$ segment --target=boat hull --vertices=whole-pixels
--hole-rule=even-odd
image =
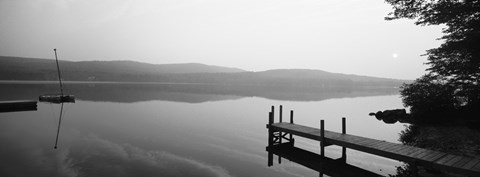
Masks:
[[[42,102],[59,103],[74,103],[75,101],[75,96],[73,95],[58,95],[54,94],[52,95],[43,95],[39,96],[39,101]]]

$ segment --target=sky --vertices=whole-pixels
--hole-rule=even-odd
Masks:
[[[130,60],[155,64],[184,63],[202,63],[212,65],[241,68],[250,71],[262,71],[272,69],[317,69],[332,72],[401,79],[415,79],[425,74],[426,64],[425,50],[438,47],[442,42],[436,39],[442,36],[441,26],[415,26],[413,20],[384,21],[384,17],[392,10],[391,6],[380,0],[188,0],[0,0],[0,56],[9,56],[47,58],[55,59],[53,49],[57,48],[59,60],[78,61],[105,60]]]

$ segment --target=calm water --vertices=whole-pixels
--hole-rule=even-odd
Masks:
[[[389,141],[397,142],[399,132],[404,128],[402,124],[385,124],[367,115],[371,112],[402,107],[400,97],[390,90],[354,89],[301,92],[272,90],[271,92],[255,88],[234,88],[226,86],[193,85],[115,84],[69,83],[65,89],[77,97],[77,103],[65,104],[59,138],[58,149],[53,149],[55,141],[60,110],[60,104],[38,103],[38,111],[0,113],[0,164],[0,176],[247,176],[318,176],[319,173],[285,160],[280,164],[276,163],[271,167],[267,167],[267,130],[265,126],[271,105],[284,105],[284,115],[291,109],[295,110],[295,123],[318,127],[320,118],[325,120],[327,130],[341,131],[341,117],[347,117],[347,133]],[[34,83],[1,83],[0,88],[0,100],[35,99],[41,94],[55,92],[57,85]],[[402,164],[399,162],[347,149],[347,163],[384,175],[395,173],[395,167]],[[320,151],[318,142],[301,139],[297,139],[296,146],[315,152]],[[341,147],[332,146],[326,148],[327,157],[340,158]]]

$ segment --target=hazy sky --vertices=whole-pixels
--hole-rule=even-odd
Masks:
[[[427,49],[438,47],[441,42],[434,39],[441,37],[441,26],[415,26],[412,20],[385,21],[384,18],[392,8],[382,0],[215,0],[0,0],[0,55],[45,58],[54,58],[53,48],[57,48],[60,60],[132,60],[156,64],[173,63],[200,63],[240,68],[252,71],[261,71],[271,69],[290,68],[318,69],[333,72],[405,79],[414,79],[424,74],[426,56],[421,56]]]

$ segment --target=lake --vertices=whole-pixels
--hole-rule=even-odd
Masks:
[[[220,85],[182,84],[87,83],[67,82],[65,89],[68,93],[76,95],[76,103],[65,103],[58,139],[58,148],[54,150],[61,105],[39,102],[37,111],[0,113],[0,153],[1,159],[0,176],[238,176],[319,176],[317,172],[287,160],[279,164],[275,161],[272,167],[267,167],[267,129],[268,113],[272,105],[278,106],[283,104],[284,118],[291,109],[295,112],[295,123],[315,127],[319,126],[320,119],[324,119],[326,130],[341,131],[341,117],[347,117],[347,133],[393,142],[397,142],[400,131],[404,129],[404,124],[386,124],[368,115],[368,113],[388,109],[403,108],[397,89],[350,88],[301,91]],[[55,83],[37,82],[1,82],[0,87],[0,100],[38,99],[38,95],[57,92],[58,87]],[[382,175],[393,174],[400,162],[348,149],[347,154],[347,163]],[[294,145],[313,152],[319,152],[319,144],[315,141],[298,138]],[[337,158],[341,156],[341,147],[329,146],[326,150],[326,157]]]

